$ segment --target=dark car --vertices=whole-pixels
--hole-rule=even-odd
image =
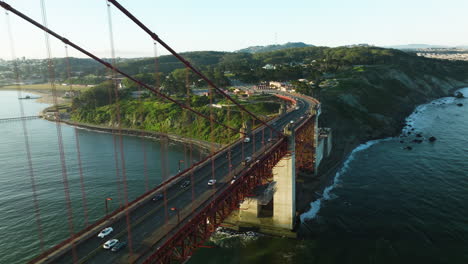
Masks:
[[[183,182],[180,186],[181,188],[185,188],[189,186],[190,184],[190,180],[187,180]]]
[[[111,248],[111,251],[115,252],[118,251],[123,248],[126,247],[127,243],[128,242],[123,241],[121,242],[120,242],[115,245]]]
[[[164,196],[162,195],[164,194],[158,194],[152,198],[152,201],[156,201],[154,202],[162,200]]]

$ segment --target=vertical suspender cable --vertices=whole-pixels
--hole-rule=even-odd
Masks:
[[[160,146],[161,178],[162,182],[163,182],[167,179],[166,177],[167,171],[166,156],[166,152],[167,150],[165,149],[166,143],[166,137],[162,135],[159,139]],[[154,49],[155,75],[155,87],[158,92],[160,91],[160,82],[161,84],[159,69],[159,64],[158,53],[157,42],[154,41],[153,44]],[[169,223],[168,222],[169,215],[168,214],[168,210],[167,187],[165,184],[163,187],[164,209],[165,224]]]
[[[85,188],[84,176],[83,173],[81,155],[80,146],[78,132],[78,128],[75,126],[74,130],[75,142],[77,154],[77,159],[80,179],[80,183],[82,198],[83,209],[85,226],[88,226],[88,215],[87,202]],[[70,58],[68,52],[68,45],[65,45],[65,50],[67,69],[67,77],[70,83],[70,91],[73,91],[73,87],[71,79],[71,71]]]
[[[118,133],[120,150],[120,154],[122,173],[122,178],[124,193],[124,202],[126,215],[127,233],[129,249],[130,258],[133,254],[132,236],[131,229],[131,222],[130,213],[128,209],[129,205],[128,200],[128,189],[126,175],[125,159],[124,150],[124,146],[121,123],[121,117],[119,101],[119,95],[117,82],[116,77],[116,73],[113,69],[112,75],[114,87],[115,105],[116,115],[118,127]],[[115,51],[113,33],[112,22],[110,2],[106,2],[107,6],[107,10],[109,30],[111,50],[112,60],[112,64],[114,68],[116,64],[115,59]]]
[[[55,107],[55,117],[59,149],[61,164],[63,185],[64,187],[65,199],[67,207],[68,222],[70,237],[73,238],[74,234],[73,211],[71,202],[69,184],[68,182],[67,171],[63,141],[59,110],[57,96],[57,91],[55,85],[55,73],[54,64],[52,60],[51,49],[49,39],[49,34],[45,31],[45,41],[48,60],[49,80],[52,89],[53,99]],[[43,24],[47,28],[47,18],[44,0],[41,0],[41,9]],[[72,247],[73,262],[76,263],[77,259],[75,244],[73,242]]]
[[[213,119],[214,121],[213,106],[213,88],[209,86],[209,92],[210,108],[209,106],[210,112],[210,131],[211,151],[210,155],[211,163],[211,169],[212,174],[211,179],[215,180],[215,160],[214,156],[215,150],[214,126]],[[213,184],[213,199],[214,199],[216,191],[216,184]]]
[[[35,213],[35,217],[37,228],[38,235],[40,246],[41,251],[44,251],[44,242],[40,209],[38,197],[37,193],[37,189],[34,170],[32,160],[31,149],[29,139],[29,135],[26,123],[26,120],[22,119],[22,126],[23,136],[24,140],[28,166],[32,192],[33,204]],[[15,79],[16,83],[16,87],[18,98],[22,98],[22,90],[20,84],[20,75],[18,63],[16,57],[15,50],[15,46],[8,12],[5,11],[10,47],[11,56],[14,66]],[[20,114],[22,118],[24,115],[24,109],[23,100],[19,100]]]
[[[251,134],[253,147],[252,154],[253,157],[253,155],[256,151],[256,133],[254,133],[255,129],[255,119],[253,119],[252,122],[252,132]]]

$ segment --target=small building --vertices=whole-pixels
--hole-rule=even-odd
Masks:
[[[271,64],[267,64],[261,68],[264,68],[262,69],[269,70],[275,70],[276,68],[277,67]]]
[[[198,96],[208,96],[209,94],[209,93],[208,89],[192,89],[192,94]]]

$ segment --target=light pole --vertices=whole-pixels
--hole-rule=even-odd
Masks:
[[[180,213],[178,209],[179,208],[173,207],[172,206],[171,211],[176,211],[177,213],[178,223],[180,223]]]
[[[109,197],[105,199],[105,203],[106,217],[108,214],[108,201],[111,201],[113,199]]]
[[[181,172],[181,163],[184,163],[184,160],[179,160],[178,163],[178,172]]]

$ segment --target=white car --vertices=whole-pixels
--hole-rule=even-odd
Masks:
[[[232,183],[233,185],[236,180],[236,176],[234,176],[231,181],[231,185]]]
[[[244,165],[244,166],[248,164],[249,164],[252,159],[251,157],[246,157],[244,161],[243,160],[242,165]]]
[[[216,180],[214,179],[212,179],[208,181],[208,185],[210,185],[210,186],[215,184],[216,182]]]
[[[120,241],[117,239],[110,239],[112,240],[108,240],[105,244],[104,242],[103,248],[106,249],[110,249],[118,243]]]
[[[112,227],[108,227],[104,229],[98,234],[99,239],[100,238],[103,238],[113,232],[113,228]]]
[[[292,120],[289,122],[292,124],[295,122]]]
[[[249,143],[250,142],[250,138],[248,137],[246,137],[243,142],[245,143]]]

